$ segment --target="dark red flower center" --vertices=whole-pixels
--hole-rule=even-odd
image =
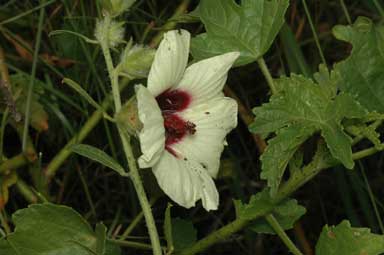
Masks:
[[[177,90],[167,90],[162,93],[156,97],[159,106],[163,113],[164,112],[175,112],[179,111],[179,112],[187,108],[191,101],[191,97],[187,92],[179,90],[175,89]]]
[[[164,120],[164,124],[166,136],[165,147],[169,152],[176,156],[170,145],[174,144],[182,140],[182,138],[189,134],[193,135],[196,131],[196,125],[189,121],[182,119],[177,113],[182,111],[187,108],[191,101],[191,96],[187,92],[179,90],[167,90],[162,93],[156,97],[157,102],[162,112]]]

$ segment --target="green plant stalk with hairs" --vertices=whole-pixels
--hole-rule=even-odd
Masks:
[[[158,234],[153,215],[152,216],[151,207],[145,192],[137,167],[137,163],[132,150],[130,136],[123,131],[118,127],[119,134],[123,147],[130,171],[130,177],[134,185],[144,216],[146,222],[152,245],[153,253],[155,255],[161,255],[162,253]],[[119,87],[118,75],[113,64],[109,47],[109,40],[108,36],[103,36],[100,43],[104,57],[107,67],[112,89],[112,93],[115,107],[115,113],[119,112],[121,108],[121,100],[120,96]],[[105,28],[109,29],[111,18],[107,14],[104,21],[105,23]]]

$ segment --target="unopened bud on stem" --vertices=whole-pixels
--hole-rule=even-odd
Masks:
[[[121,109],[116,115],[115,117],[118,127],[123,130],[130,135],[136,136],[143,126],[139,118],[138,113],[137,102],[136,97],[133,97],[124,104]]]
[[[120,75],[124,75],[131,79],[139,78],[143,78],[147,77],[155,55],[155,50],[145,46],[141,45],[135,45],[132,47],[130,42],[123,52],[121,57],[121,61],[118,67],[118,71]]]

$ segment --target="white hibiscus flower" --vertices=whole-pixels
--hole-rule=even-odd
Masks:
[[[204,208],[209,211],[217,209],[219,201],[219,196],[213,180],[217,175],[220,162],[220,156],[224,147],[226,134],[237,126],[237,105],[234,100],[223,95],[222,90],[227,77],[227,73],[238,56],[238,52],[229,53],[203,60],[186,68],[188,60],[190,39],[190,33],[184,30],[175,30],[166,33],[156,53],[149,75],[147,88],[141,85],[136,86],[139,119],[143,123],[143,127],[139,134],[141,149],[143,154],[138,161],[141,168],[151,167],[159,185],[168,196],[178,204],[187,208],[194,206],[196,201],[201,199]]]

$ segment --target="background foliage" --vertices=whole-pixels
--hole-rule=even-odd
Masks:
[[[286,200],[272,210],[275,217],[304,254],[379,254],[384,252],[383,240],[383,154],[379,153],[353,162],[353,152],[374,146],[377,151],[382,149],[380,137],[383,102],[384,31],[381,21],[384,16],[382,1],[373,0],[325,1],[308,1],[308,14],[301,1],[259,1],[243,0],[240,6],[231,1],[205,1],[196,9],[198,1],[140,0],[121,18],[126,24],[125,39],[154,46],[160,41],[159,32],[172,27],[188,29],[195,36],[191,46],[194,60],[222,53],[231,49],[240,49],[242,56],[230,72],[225,93],[237,99],[240,105],[239,126],[228,137],[229,144],[222,157],[220,176],[216,182],[221,198],[219,211],[207,213],[199,206],[189,210],[177,206],[167,207],[169,200],[162,195],[150,171],[141,171],[153,207],[153,211],[164,246],[176,253],[193,245],[196,241],[237,218],[247,220],[273,206],[270,196],[276,194],[279,184],[312,159],[318,137],[323,137],[326,144],[320,146],[324,151],[329,148],[331,155],[342,163],[322,172],[293,195],[296,199]],[[118,163],[95,150],[94,156],[116,171],[71,153],[73,149],[81,154],[83,147],[70,146],[80,141],[98,147],[119,162],[125,162],[114,124],[102,118],[103,114],[72,89],[61,83],[64,77],[75,81],[109,112],[107,96],[110,90],[108,75],[99,47],[88,43],[73,34],[48,35],[55,30],[69,30],[93,38],[95,19],[101,16],[101,6],[93,1],[62,0],[54,1],[10,0],[0,4],[0,43],[12,83],[13,101],[1,85],[0,166],[0,236],[13,232],[6,240],[0,240],[0,254],[37,254],[54,250],[60,254],[68,254],[68,249],[75,254],[134,254],[151,254],[147,233],[135,192],[129,179],[118,175],[122,170]],[[287,249],[263,217],[223,242],[209,248],[206,254],[288,254]],[[11,121],[24,116],[32,66],[37,70],[30,110],[31,124],[24,142],[22,122]],[[276,90],[281,93],[272,96],[259,61],[259,56],[263,57],[273,77],[294,75],[276,80]],[[265,138],[272,132],[278,133],[268,141],[268,147],[259,161],[264,144],[261,137],[249,132],[248,127],[253,120],[253,114],[258,116],[249,129]],[[146,81],[142,79],[129,83],[123,93],[127,100],[133,93],[132,84]],[[50,243],[37,237],[46,226]],[[224,9],[232,10],[225,20],[219,11]],[[70,207],[31,203],[47,201]],[[320,42],[316,44],[309,18],[313,19],[313,28]],[[174,15],[185,10],[194,11],[191,15]],[[44,20],[39,24],[40,9],[43,5]],[[34,243],[33,252],[25,249],[30,243]],[[316,102],[306,107],[299,102]],[[34,56],[36,45],[40,47],[38,55]],[[36,37],[41,28],[41,41]],[[267,185],[270,190],[259,193]],[[115,52],[113,57],[118,60],[120,55]],[[20,154],[24,145],[26,154]]]

